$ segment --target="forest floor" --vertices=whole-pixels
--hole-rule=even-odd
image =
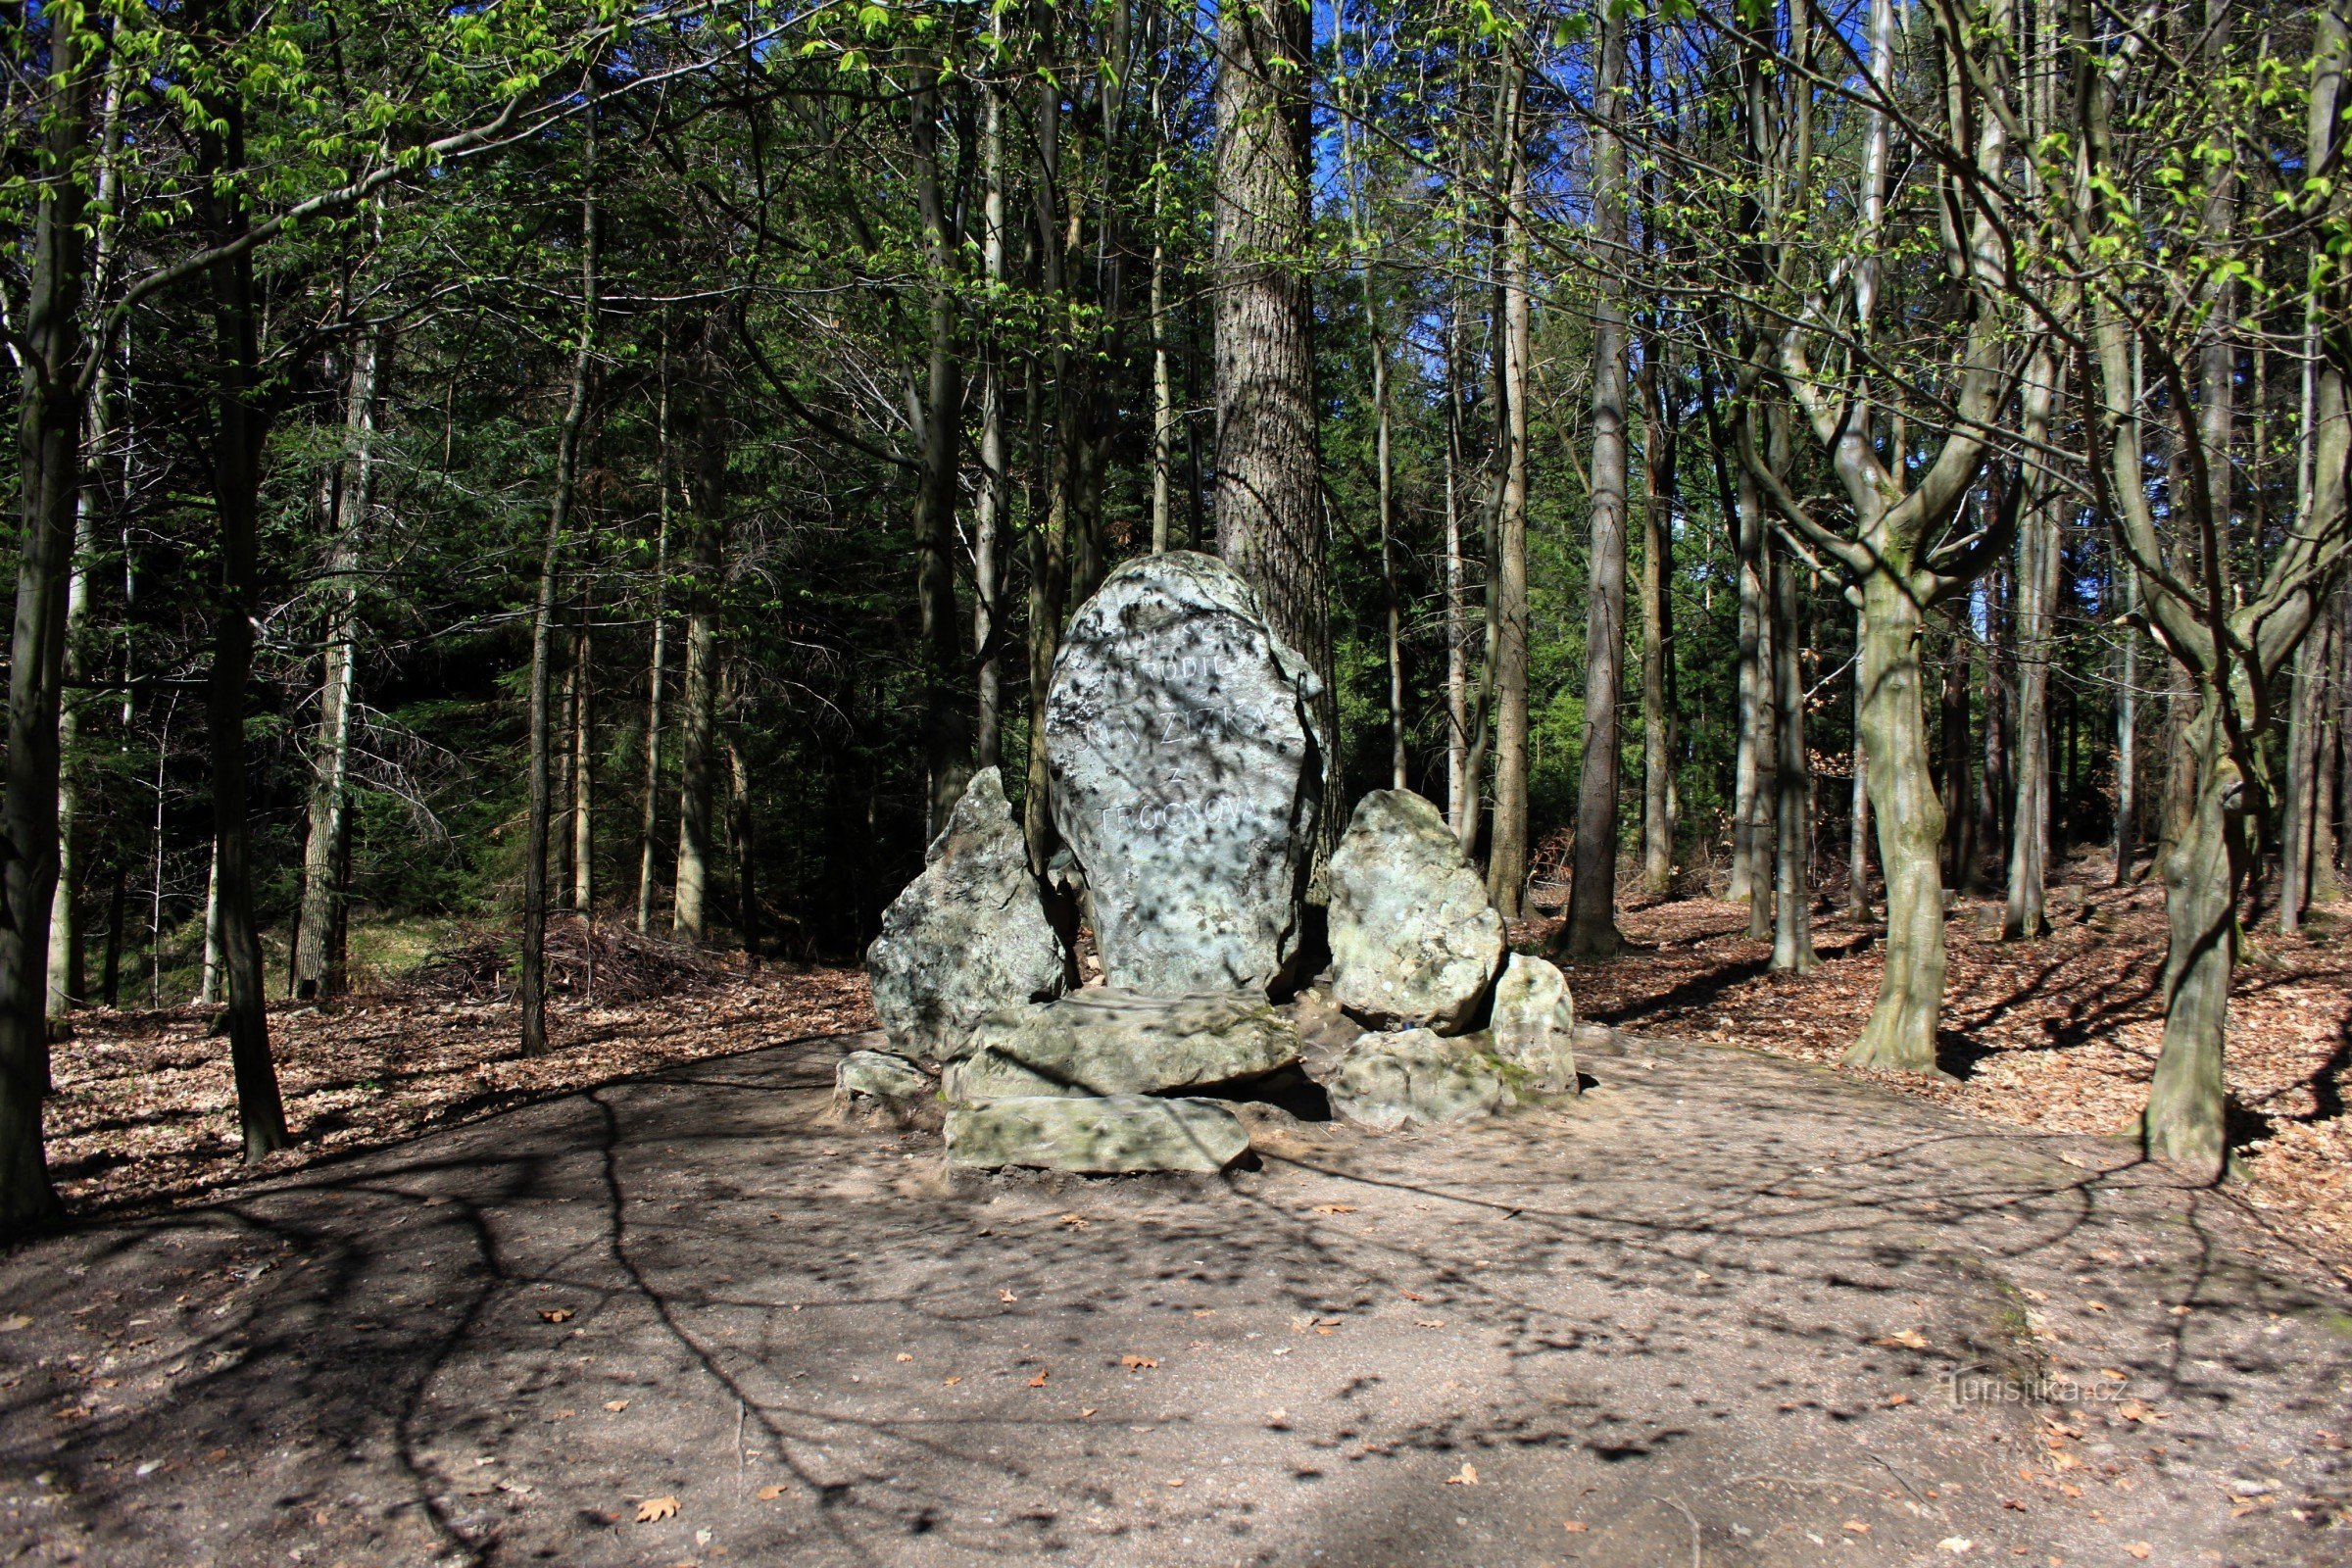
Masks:
[[[1878,1075],[1888,1087],[2000,1123],[2058,1132],[2129,1134],[2145,1102],[2162,1034],[2161,977],[2167,943],[2163,894],[2153,881],[2116,889],[2108,859],[2083,858],[2062,866],[2049,895],[2052,933],[2037,942],[2002,943],[1999,899],[1961,898],[1947,926],[1949,968],[1938,1062],[1946,1077]],[[2272,922],[2250,924],[2233,989],[2226,1061],[2237,1174],[2225,1190],[2253,1207],[2285,1248],[2310,1252],[2352,1279],[2352,1120],[2343,1113],[2352,1083],[2352,904],[2318,906],[2297,937],[2280,936]],[[1619,921],[1633,948],[1612,963],[1567,966],[1579,1016],[1642,1033],[1729,1042],[1803,1060],[1836,1064],[1870,1013],[1884,964],[1876,926],[1855,927],[1841,912],[1814,916],[1820,967],[1803,977],[1769,973],[1770,943],[1746,938],[1747,906],[1705,898],[1657,903],[1627,901]],[[1513,929],[1515,943],[1540,946],[1558,922],[1535,919]]]
[[[1584,1030],[1580,1099],[1492,1121],[1384,1137],[1309,1122],[1267,1137],[1257,1166],[1218,1180],[949,1176],[935,1135],[840,1123],[828,1104],[838,1054],[878,1036],[807,1038],[610,1081],[144,1214],[115,1214],[0,1259],[0,1561],[137,1568],[335,1564],[1191,1568],[1677,1568],[1689,1564],[2336,1565],[2352,1536],[2352,1292],[2277,1245],[2236,1202],[2141,1163],[2126,1141],[2002,1126],[1814,1065],[1723,1046]]]

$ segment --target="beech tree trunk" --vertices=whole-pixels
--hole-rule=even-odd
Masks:
[[[1928,772],[1920,662],[1921,614],[1917,599],[1894,573],[1879,570],[1863,579],[1864,616],[1861,667],[1864,690],[1863,737],[1887,904],[1886,953],[1880,994],[1865,1031],[1844,1058],[1851,1065],[1929,1072],[1936,1064],[1936,1034],[1946,969],[1945,919],[1937,859],[1944,828],[1942,808]]]
[[[1819,965],[1811,931],[1811,873],[1812,775],[1804,729],[1805,694],[1801,657],[1797,566],[1793,561],[1782,561],[1775,573],[1773,612],[1777,825],[1774,875],[1775,920],[1771,968],[1778,972],[1806,973]]]
[[[2138,841],[2138,649],[2140,634],[2127,618],[2137,610],[2136,567],[2128,566],[2122,571],[2124,626],[2119,657],[2120,667],[2116,710],[2118,801],[2114,824],[2114,886],[2125,886],[2132,878]]]
[[[572,707],[570,815],[572,883],[570,891],[572,907],[586,915],[594,908],[594,805],[593,782],[594,731],[591,604],[587,585],[583,581],[571,659],[573,694]]]
[[[1573,881],[1562,948],[1570,956],[1587,958],[1611,957],[1622,944],[1614,919],[1620,779],[1619,701],[1625,634],[1627,459],[1625,422],[1628,344],[1625,305],[1615,267],[1626,252],[1625,154],[1617,132],[1626,66],[1626,20],[1614,7],[1604,11],[1596,92],[1593,167],[1596,240],[1605,262],[1593,315],[1592,442],[1585,703]]]
[[[1492,833],[1489,848],[1490,900],[1506,920],[1521,915],[1529,861],[1529,612],[1526,537],[1530,450],[1528,411],[1532,334],[1524,69],[1515,52],[1508,52],[1497,122],[1498,154],[1506,163],[1500,231],[1498,405],[1501,412],[1502,468],[1492,582],[1494,785]]]
[[[1848,834],[1848,868],[1847,918],[1858,924],[1869,920],[1872,910],[1868,890],[1870,819],[1871,815],[1867,748],[1863,724],[1867,688],[1861,674],[1860,649],[1866,626],[1858,610],[1855,622],[1856,650],[1854,684],[1855,692]]]
[[[1655,898],[1672,892],[1676,828],[1675,751],[1675,696],[1672,680],[1672,517],[1675,439],[1666,416],[1658,376],[1664,342],[1654,334],[1647,340],[1640,378],[1644,428],[1644,510],[1641,591],[1642,617],[1642,679],[1644,770],[1642,889]]]
[[[1751,904],[1750,937],[1762,937],[1769,931],[1759,902],[1768,879],[1761,873],[1771,815],[1772,793],[1762,785],[1764,772],[1771,764],[1771,666],[1766,586],[1769,567],[1761,496],[1755,477],[1742,466],[1737,477],[1735,522],[1738,564],[1738,661],[1732,864],[1726,898]]]
[[[580,242],[581,300],[566,410],[561,426],[533,616],[528,705],[527,815],[523,863],[522,931],[518,980],[521,1049],[526,1055],[542,1054],[550,1048],[545,1021],[545,934],[548,909],[548,862],[553,811],[553,761],[552,666],[558,583],[569,529],[580,444],[588,410],[592,363],[600,311],[597,142],[597,116],[593,101],[584,120]]]
[[[1945,884],[1964,894],[1974,889],[1976,861],[1970,712],[1971,649],[1956,621],[1950,633],[1938,693],[1939,744],[1941,770],[1938,785],[1945,828],[1941,842],[1942,871]]]
[[[2251,861],[2245,822],[2246,780],[2222,739],[2218,694],[2209,690],[2183,740],[2194,769],[2195,789],[2185,827],[2162,860],[2171,942],[2164,978],[2167,1022],[2142,1128],[2148,1152],[2195,1174],[2219,1176],[2227,1145],[2223,1047],[2230,992],[2240,935],[2236,903]]]
[[[260,352],[251,253],[243,250],[210,267],[219,376],[213,436],[213,483],[221,531],[219,584],[214,609],[214,659],[207,707],[218,872],[220,944],[226,982],[228,1034],[244,1155],[250,1162],[287,1146],[289,1139],[269,1042],[263,962],[253,904],[247,797],[244,690],[251,671],[259,595],[258,540],[262,453],[269,422],[259,393]],[[214,177],[206,203],[212,241],[219,246],[240,237],[248,223],[241,200],[227,183],[245,164],[242,103],[227,99],[209,106],[218,129],[200,136],[201,158]]]
[[[1277,635],[1307,662],[1321,683],[1312,698],[1324,782],[1309,898],[1321,903],[1324,866],[1342,816],[1337,698],[1328,622],[1326,555],[1314,384],[1312,310],[1306,262],[1310,250],[1308,80],[1313,63],[1308,11],[1294,0],[1220,0],[1218,11],[1212,254],[1217,428],[1214,513],[1219,553],[1257,592]]]
[[[1069,582],[1068,539],[1078,433],[1085,419],[1086,401],[1073,385],[1070,339],[1074,326],[1059,216],[1061,95],[1042,90],[1038,95],[1035,236],[1043,290],[1058,318],[1051,358],[1057,416],[1044,520],[1030,527],[1027,656],[1030,715],[1023,814],[1032,871],[1043,878],[1059,843],[1051,808],[1051,777],[1044,743],[1051,672],[1057,652]],[[1038,462],[1040,399],[1034,368],[1029,375],[1032,464]],[[1054,11],[1049,4],[1038,9],[1039,48],[1052,49]]]

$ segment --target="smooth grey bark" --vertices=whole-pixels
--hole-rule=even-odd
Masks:
[[[197,1002],[202,1006],[212,1006],[220,1001],[221,973],[220,877],[219,843],[215,839],[208,861],[208,875],[203,919],[203,940],[200,960]]]
[[[1770,967],[1775,971],[1803,974],[1819,965],[1811,929],[1811,877],[1812,775],[1804,729],[1805,691],[1801,659],[1797,564],[1785,559],[1777,564],[1773,588],[1776,831],[1774,864],[1775,920]]]
[[[756,825],[749,770],[735,729],[730,725],[725,742],[730,771],[730,838],[735,853],[738,935],[748,960],[756,966],[762,952],[762,931],[757,888],[757,850]]]
[[[1468,774],[1469,679],[1468,668],[1469,610],[1461,528],[1462,416],[1458,359],[1459,301],[1448,301],[1446,321],[1445,365],[1446,437],[1443,457],[1445,630],[1446,655],[1446,693],[1447,723],[1447,822],[1467,852],[1473,849],[1477,817],[1476,783]]]
[[[545,1019],[545,936],[549,903],[548,862],[553,811],[553,713],[552,669],[558,586],[569,531],[581,438],[588,413],[592,364],[601,310],[597,112],[592,100],[583,122],[583,160],[580,204],[580,302],[566,409],[561,425],[533,615],[529,681],[526,830],[522,873],[522,926],[518,980],[521,1049],[526,1055],[542,1054],[550,1048]]]
[[[1676,722],[1672,663],[1672,509],[1675,478],[1675,436],[1667,418],[1659,379],[1659,366],[1665,350],[1662,337],[1654,333],[1647,338],[1639,379],[1643,420],[1644,513],[1641,596],[1642,619],[1641,658],[1643,739],[1642,891],[1657,898],[1672,892],[1678,799],[1675,779]]]
[[[2296,651],[2290,693],[2280,841],[2281,868],[2278,914],[2279,931],[2289,935],[2299,932],[2310,896],[2317,835],[2314,803],[2321,727],[2320,695],[2330,651],[2330,621],[2324,615]]]
[[[1494,783],[1488,878],[1490,899],[1506,920],[1521,915],[1530,856],[1529,603],[1526,541],[1530,460],[1528,404],[1531,376],[1532,314],[1524,67],[1515,51],[1506,51],[1497,122],[1497,154],[1504,162],[1504,196],[1498,234],[1500,321],[1498,389],[1502,466],[1492,579],[1494,639],[1493,662]]]
[[[1586,681],[1574,864],[1569,912],[1560,939],[1562,952],[1580,958],[1606,958],[1623,945],[1614,916],[1620,797],[1621,746],[1620,704],[1625,637],[1628,466],[1626,423],[1628,332],[1620,268],[1627,249],[1625,149],[1619,133],[1627,49],[1625,16],[1614,7],[1604,9],[1596,81],[1593,170],[1596,243],[1603,254],[1603,272],[1593,310],[1593,379]]]
[[[1056,416],[1043,522],[1031,515],[1027,600],[1027,653],[1030,737],[1023,806],[1024,832],[1034,873],[1044,876],[1059,843],[1052,812],[1051,778],[1043,744],[1052,668],[1057,652],[1070,580],[1069,537],[1078,439],[1086,418],[1086,399],[1075,389],[1070,342],[1076,330],[1060,216],[1062,100],[1059,92],[1040,91],[1037,96],[1034,235],[1041,286],[1056,320],[1050,353]],[[1033,367],[1029,392],[1031,467],[1038,464],[1041,405]],[[1036,9],[1038,47],[1049,54],[1053,46],[1053,7],[1043,4]]]
[[[1313,319],[1308,268],[1311,245],[1309,82],[1313,57],[1308,10],[1291,0],[1222,0],[1218,7],[1214,166],[1211,186],[1216,443],[1215,514],[1218,553],[1257,592],[1275,633],[1304,659],[1322,681],[1313,705],[1327,757],[1308,898],[1321,902],[1325,866],[1342,819],[1337,690],[1328,618],[1326,552],[1313,363]]]
[[[1738,578],[1736,726],[1732,862],[1726,898],[1750,904],[1749,936],[1761,938],[1769,931],[1760,902],[1770,897],[1763,865],[1770,834],[1773,796],[1763,783],[1774,753],[1771,740],[1771,668],[1766,585],[1769,568],[1761,491],[1753,475],[1743,467],[1738,473],[1734,520]]]
[[[380,334],[368,330],[358,340],[346,383],[344,444],[328,479],[333,500],[332,533],[320,588],[322,644],[318,716],[311,747],[311,784],[303,867],[303,887],[294,939],[294,996],[311,1000],[327,993],[340,890],[335,872],[348,832],[351,713],[356,673],[360,555],[371,508]]]
[[[1000,765],[1003,709],[1001,640],[1003,623],[1001,539],[1009,519],[1009,488],[1003,425],[1003,344],[992,340],[983,352],[978,453],[979,466],[972,542],[974,590],[973,628],[976,672],[974,764],[980,770]],[[1005,207],[1002,85],[993,75],[984,83],[982,229],[983,275],[992,300],[1002,291],[1005,278]],[[991,20],[999,40],[1002,36],[1002,13]]]

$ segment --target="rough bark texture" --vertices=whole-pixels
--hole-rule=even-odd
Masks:
[[[1625,630],[1627,458],[1625,419],[1627,384],[1627,323],[1620,284],[1604,280],[1594,307],[1592,492],[1585,706],[1573,882],[1562,949],[1575,957],[1612,956],[1621,943],[1614,916],[1620,783],[1619,701]],[[1626,60],[1625,20],[1614,10],[1604,16],[1596,95],[1599,121],[1593,153],[1597,244],[1612,259],[1624,251],[1626,239],[1624,149],[1615,131]]]
[[[1307,10],[1287,0],[1223,0],[1218,17],[1215,161],[1212,195],[1217,446],[1215,507],[1218,552],[1254,590],[1278,638],[1306,660],[1323,684],[1317,698],[1319,730],[1331,738],[1340,732],[1326,598],[1327,578],[1312,352],[1312,313],[1307,269],[1310,260],[1308,77],[1311,50]],[[1320,894],[1321,870],[1339,831],[1335,811],[1322,812],[1311,898]],[[1326,800],[1339,799],[1341,779],[1336,749],[1323,760]]]

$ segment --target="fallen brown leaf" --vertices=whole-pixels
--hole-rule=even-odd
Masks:
[[[1868,1522],[1851,1519],[1844,1521],[1841,1528],[1846,1532],[1859,1536],[1868,1534],[1872,1527]]]
[[[1028,1388],[1037,1389],[1046,1387],[1049,1379],[1049,1372],[1042,1368],[1027,1384]]]
[[[1479,1486],[1479,1477],[1474,1465],[1466,1461],[1456,1475],[1446,1478],[1445,1484],[1471,1487]]]
[[[771,1483],[759,1489],[756,1495],[759,1500],[766,1501],[773,1500],[783,1495],[787,1490],[784,1485]]]
[[[627,1408],[630,1401],[625,1398],[617,1398],[604,1403],[603,1408],[609,1413],[619,1413]]]
[[[1160,1363],[1154,1358],[1134,1354],[1127,1354],[1121,1356],[1120,1363],[1123,1368],[1132,1371],[1156,1368]]]
[[[637,1506],[635,1520],[639,1525],[662,1521],[675,1516],[679,1511],[679,1501],[673,1494],[644,1499]]]
[[[1311,1213],[1322,1215],[1335,1215],[1354,1212],[1356,1208],[1352,1205],[1333,1202],[1313,1205],[1310,1210]]]
[[[542,1309],[538,1315],[545,1321],[552,1324],[562,1324],[572,1318],[575,1314],[572,1308],[556,1308],[554,1309]]]

